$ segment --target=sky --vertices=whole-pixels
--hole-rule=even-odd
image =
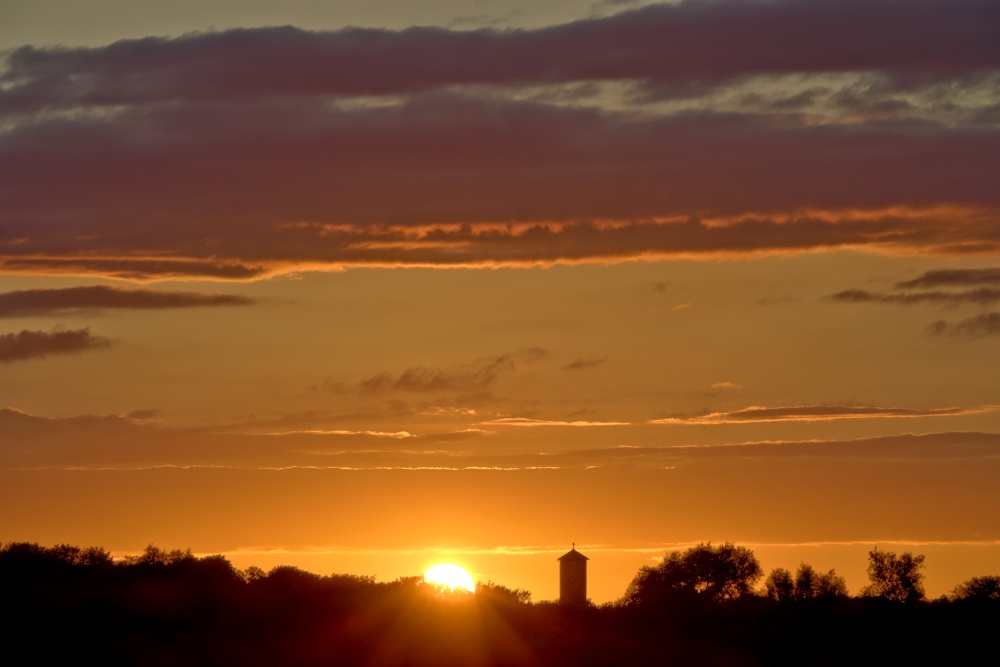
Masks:
[[[391,579],[418,574],[435,562],[458,562],[478,579],[531,590],[536,601],[558,597],[557,558],[574,545],[589,557],[589,594],[596,603],[619,598],[638,569],[671,550],[709,541],[752,547],[764,567],[836,569],[858,593],[872,547],[925,554],[927,593],[940,596],[968,577],[1000,573],[1000,80],[1000,6],[993,0],[707,0],[676,3],[602,2],[162,2],[6,0],[0,9],[0,540],[103,546],[119,556],[155,545],[228,556],[237,567],[278,565]]]

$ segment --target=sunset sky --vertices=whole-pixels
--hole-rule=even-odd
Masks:
[[[658,4],[618,0],[258,1],[5,0],[0,7],[0,540],[100,545],[120,555],[156,546],[227,555],[236,566],[292,564],[317,572],[409,577],[437,562],[457,562],[478,578],[532,591],[535,601],[558,596],[557,558],[575,543],[590,559],[590,596],[596,603],[618,598],[638,569],[670,549],[727,541],[751,547],[764,566],[835,568],[858,593],[871,547],[926,554],[927,594],[942,595],[967,577],[1000,573],[1000,7],[996,0],[711,0]]]

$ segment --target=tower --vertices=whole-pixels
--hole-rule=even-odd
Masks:
[[[560,603],[567,604],[581,605],[587,603],[587,575],[586,571],[588,558],[576,550],[574,542],[573,549],[557,559],[560,564]]]

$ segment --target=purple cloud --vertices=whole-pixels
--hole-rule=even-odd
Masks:
[[[361,265],[484,266],[617,261],[653,256],[704,256],[864,247],[885,252],[982,253],[1000,249],[1000,196],[995,184],[1000,132],[986,107],[943,121],[911,118],[894,90],[936,92],[933,86],[978,85],[987,93],[1000,65],[1000,6],[992,0],[835,0],[721,1],[648,6],[607,17],[533,30],[353,29],[318,34],[286,26],[125,41],[98,48],[22,48],[10,53],[0,78],[0,107],[6,123],[0,142],[0,273],[97,274],[135,280],[193,277],[244,281],[290,271]],[[634,114],[547,98],[523,87],[618,83],[626,104],[672,95],[699,95],[747,78],[831,74],[869,77],[830,102],[849,112],[832,123],[800,110],[818,94],[810,88],[788,92],[783,102],[714,107],[709,95],[685,112]]]

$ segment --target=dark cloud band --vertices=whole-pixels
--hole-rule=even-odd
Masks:
[[[982,285],[1000,285],[1000,269],[994,268],[985,268],[983,269],[946,269],[929,271],[914,279],[897,283],[896,287],[903,289],[946,287],[964,287]]]
[[[223,99],[247,101],[261,96],[368,95],[404,93],[462,84],[518,85],[587,80],[638,80],[671,85],[713,82],[759,73],[883,71],[902,77],[940,77],[985,70],[1000,65],[996,44],[1000,39],[1000,10],[993,0],[832,0],[752,2],[724,1],[654,5],[612,16],[534,30],[474,31],[416,28],[400,31],[358,28],[323,34],[287,27],[195,34],[173,39],[151,38],[119,42],[99,49],[40,49],[25,46],[9,56],[3,107],[16,111],[47,106],[115,105],[166,101]]]
[[[939,291],[884,294],[855,289],[847,290],[826,297],[833,301],[849,303],[875,303],[905,305],[911,305],[928,303],[932,304],[953,305],[968,303],[979,305],[990,305],[1000,302],[1000,289],[984,287],[962,292],[945,292]]]
[[[79,353],[90,350],[112,346],[112,341],[105,337],[92,335],[89,330],[85,329],[44,332],[40,331],[23,330],[17,333],[0,334],[0,364],[37,358],[44,358],[50,355],[63,355]]]
[[[995,165],[1000,143],[995,81],[1000,80],[1000,5],[991,0],[831,0],[756,2],[727,1],[653,6],[602,18],[535,30],[458,32],[444,29],[308,31],[285,27],[126,41],[91,49],[22,48],[10,54],[0,78],[0,107],[6,115],[0,143],[0,272],[86,274],[141,280],[189,277],[242,280],[295,271],[355,266],[484,266],[617,261],[650,257],[789,252],[861,247],[887,252],[1000,253],[1000,208]],[[719,82],[775,77],[859,72],[869,79],[840,98],[835,121],[790,107],[742,102],[717,106],[711,92]],[[620,107],[552,100],[535,88],[585,81],[627,89]],[[976,112],[950,114],[940,91],[975,81],[982,103]],[[914,119],[904,113],[909,102],[891,91],[918,89],[948,118]],[[682,110],[651,111],[642,105],[669,95],[693,95],[701,101]],[[776,94],[808,99],[810,85]]]
[[[98,311],[106,309],[162,309],[194,307],[247,305],[253,303],[252,299],[236,295],[157,291],[142,289],[126,289],[107,286],[87,286],[61,289],[35,289],[0,293],[0,317],[60,314],[75,311]]]
[[[971,317],[952,324],[940,319],[929,326],[929,334],[936,336],[946,335],[970,338],[995,337],[1000,336],[1000,312],[990,312]]]

